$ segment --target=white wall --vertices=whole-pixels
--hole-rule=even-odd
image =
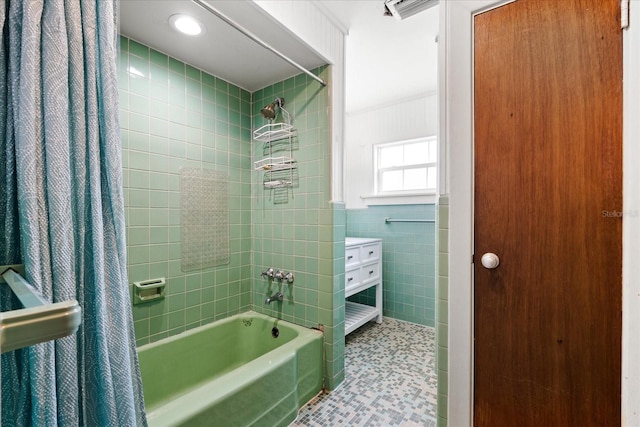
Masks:
[[[370,196],[374,193],[373,144],[406,140],[423,137],[436,135],[438,123],[437,114],[437,96],[433,94],[425,94],[408,99],[347,114],[345,125],[345,161],[347,166],[345,170],[345,201],[347,209],[366,208],[366,204],[360,196]],[[424,202],[424,198],[415,200]]]
[[[332,153],[332,202],[340,202],[344,201],[343,172],[344,118],[345,112],[345,34],[339,25],[332,21],[314,2],[289,0],[254,0],[254,3],[266,13],[278,21],[296,37],[306,44],[333,65],[331,84],[329,90],[331,90],[332,114],[332,138],[333,142]]]

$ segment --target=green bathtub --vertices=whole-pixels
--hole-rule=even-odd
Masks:
[[[142,346],[138,350],[147,416],[150,426],[261,426],[286,426],[296,418],[298,409],[322,389],[323,335],[319,332],[253,312],[247,312],[150,344]],[[279,335],[274,339],[272,331],[275,326]]]

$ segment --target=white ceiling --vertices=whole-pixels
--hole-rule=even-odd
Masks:
[[[351,112],[398,101],[429,93],[434,93],[437,88],[437,44],[435,40],[438,33],[438,6],[434,7],[401,21],[383,15],[383,0],[320,0],[320,4],[350,32],[346,40],[346,111]]]
[[[120,0],[120,32],[124,35],[171,56],[237,85],[251,92],[300,73],[297,69],[264,48],[260,46],[220,19],[189,0]],[[209,1],[208,3],[253,33],[265,42],[307,68],[311,69],[327,63],[287,31],[274,23],[274,21],[251,2],[241,1]],[[169,26],[169,16],[178,13],[186,13],[196,18],[204,24],[206,31],[203,35],[194,37],[181,34]]]
[[[396,101],[436,90],[436,74],[438,19],[437,7],[401,21],[391,17],[383,17],[383,0],[321,0],[315,2],[349,32],[346,44],[346,99],[348,112]],[[124,35],[233,83],[251,92],[299,73],[295,68],[251,40],[215,16],[188,0],[120,0],[120,31]],[[210,4],[295,61],[310,69],[322,65],[326,62],[251,2],[234,0],[220,1],[207,0]],[[199,19],[206,27],[205,35],[198,37],[191,37],[177,33],[168,24],[169,17],[177,13],[187,13]]]

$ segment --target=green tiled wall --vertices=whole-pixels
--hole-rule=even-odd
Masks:
[[[329,90],[303,74],[262,89],[253,94],[127,38],[121,37],[119,73],[122,135],[130,282],[160,277],[167,277],[167,296],[165,300],[133,307],[137,341],[139,346],[233,314],[251,309],[309,327],[323,326],[325,334],[325,386],[332,389],[344,379],[344,293],[343,289],[345,218],[344,206],[330,204],[331,143]],[[230,238],[230,264],[192,273],[181,272],[179,171],[181,166],[204,168],[225,172],[229,174]],[[266,123],[259,113],[261,108],[274,100],[276,96],[285,98],[296,132],[293,142],[293,156],[298,162],[295,188],[283,193],[262,189],[262,172],[253,171],[253,162],[268,156],[263,144],[252,141],[251,130]],[[285,302],[264,306],[265,297],[276,291],[277,284],[262,279],[259,274],[268,267],[295,272],[295,284],[284,286]],[[329,66],[313,70],[328,82],[330,78]]]
[[[449,202],[448,194],[439,196],[437,212],[438,218],[438,229],[437,244],[438,250],[437,273],[438,283],[436,291],[437,305],[436,314],[437,318],[436,333],[436,368],[438,377],[437,388],[437,425],[440,427],[447,427],[448,380],[448,289],[449,285],[448,274],[448,256]]]
[[[120,37],[119,81],[127,232],[129,283],[159,277],[167,277],[166,300],[133,306],[137,344],[154,341],[250,308],[251,264],[251,96],[247,91],[129,39]],[[182,166],[212,169],[229,174],[230,264],[195,272],[185,273],[181,271],[180,216],[180,170]]]
[[[409,205],[371,206],[365,209],[347,210],[347,235],[351,237],[373,237],[382,239],[383,253],[383,311],[385,316],[429,326],[435,327],[435,223],[385,223],[385,217],[408,219],[435,219],[435,205],[428,205]],[[372,289],[350,297],[355,301],[373,305],[376,296]]]
[[[271,190],[262,187],[262,172],[253,172],[253,259],[252,276],[254,280],[253,292],[254,310],[308,327],[323,325],[325,333],[326,374],[325,386],[332,389],[343,377],[344,315],[340,309],[345,302],[336,296],[335,287],[336,263],[335,241],[344,238],[344,228],[334,228],[334,216],[341,217],[340,208],[330,204],[331,148],[329,91],[303,73],[253,93],[252,111],[254,129],[268,123],[260,114],[260,109],[278,97],[284,97],[286,110],[291,114],[295,132],[292,142],[292,157],[298,162],[294,176],[295,188]],[[296,281],[291,285],[282,285],[260,277],[260,273],[269,267],[294,272]],[[269,156],[269,149],[262,143],[252,143],[253,162]],[[282,303],[264,304],[265,298],[280,289],[286,297]],[[288,146],[278,143],[273,146],[271,156],[289,155]],[[312,71],[327,81],[331,79],[329,66]]]

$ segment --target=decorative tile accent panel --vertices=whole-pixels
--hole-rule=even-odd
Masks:
[[[369,323],[348,335],[345,351],[345,380],[341,387],[329,393],[321,393],[301,409],[297,418],[290,426],[324,427],[329,426],[404,426],[436,427],[436,378],[434,362],[435,354],[435,332],[432,328],[385,317],[382,324]]]
[[[347,223],[346,232],[348,237],[362,237],[381,238],[383,250],[383,311],[386,316],[429,326],[435,326],[435,223],[413,223],[409,222],[385,223],[385,217],[408,219],[435,219],[435,204],[414,205],[371,206],[365,209],[347,209]],[[372,289],[350,297],[354,301],[371,305],[375,305],[375,295]]]
[[[182,168],[180,172],[181,178],[181,199],[182,271],[189,271],[198,270],[229,263],[229,223],[228,200],[228,178],[226,174],[211,170],[191,168]]]

